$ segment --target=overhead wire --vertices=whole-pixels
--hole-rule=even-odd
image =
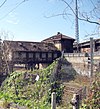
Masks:
[[[43,17],[49,18],[54,17],[61,16],[65,19],[64,20],[66,20],[66,18],[68,18],[71,23],[71,20],[69,16],[73,16],[72,15],[71,13],[67,13],[69,6],[67,5],[64,9],[62,13],[56,14],[50,15],[52,16],[45,16]],[[69,4],[70,6],[73,2],[73,0],[71,0]],[[59,1],[63,1],[63,2],[65,1],[61,0]],[[66,16],[67,16],[68,17],[66,17]]]
[[[73,16],[73,14],[70,13],[67,13],[68,10],[67,9],[69,8],[72,11],[73,10],[73,12],[71,12],[75,14],[74,9],[72,9],[71,5],[72,5],[72,3],[75,1],[71,0],[69,3],[67,1],[64,0],[60,0],[63,2],[67,5],[66,8],[63,10],[63,17],[66,20],[66,17],[65,16],[67,16],[67,19],[72,23],[72,25],[74,24],[74,21],[72,21],[72,19],[69,16]],[[71,28],[74,26],[71,26]],[[66,11],[67,10],[67,11]]]
[[[90,1],[94,7],[95,9],[96,7],[93,1],[91,0]]]
[[[63,12],[64,13],[63,18],[66,20],[65,14],[67,17],[67,18],[71,23],[71,28],[73,28],[74,22],[75,21],[71,21],[73,20],[69,17],[74,15],[70,13],[71,14],[66,13],[67,8],[69,8],[69,6],[66,6],[66,7]],[[73,5],[71,4],[75,1],[71,0],[72,1],[68,4],[71,5]]]
[[[29,0],[24,0],[19,3],[12,9],[6,14],[2,17],[1,16],[0,20],[2,20],[6,17],[17,8],[22,4],[27,1]],[[7,1],[8,0],[6,0],[6,1]],[[3,5],[2,4],[2,6],[3,6]]]
[[[95,17],[99,19],[99,18],[96,11],[97,11],[97,6],[95,6],[94,2],[91,0],[90,1],[91,3],[94,7],[92,11],[89,13],[94,13]]]
[[[7,1],[8,0],[3,0],[5,1],[0,5],[0,9]]]
[[[68,5],[63,11],[63,17],[66,21],[66,17],[64,16],[68,16],[67,17],[72,24],[72,21],[69,16],[69,15],[72,16],[72,14],[70,13],[66,13],[66,11],[68,7]],[[68,4],[71,5],[73,2],[73,0],[70,0],[72,1]]]
[[[95,10],[96,6],[93,1],[94,0],[90,0],[90,3],[94,6],[92,6]],[[84,17],[84,11],[83,14],[80,12],[79,13],[80,15],[85,18],[86,15],[87,19],[88,17],[88,15],[86,13],[85,15]],[[92,33],[94,33],[93,36],[94,34],[97,35],[97,34],[96,30],[98,25],[97,24]],[[88,33],[84,30],[86,33],[87,34],[83,37],[87,37],[93,35]],[[93,13],[93,9],[92,11],[90,11],[91,16],[93,16],[92,18],[94,18]],[[85,2],[84,4],[83,0],[80,0],[80,1],[84,6]],[[86,4],[88,4],[87,2]],[[89,1],[88,0],[88,2],[89,2]]]

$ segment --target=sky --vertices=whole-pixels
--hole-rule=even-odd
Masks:
[[[66,4],[60,0],[26,0],[23,2],[24,0],[7,0],[5,4],[1,7],[0,8],[0,35],[2,39],[6,39],[20,41],[33,41],[38,42],[43,40],[47,38],[57,34],[57,32],[60,32],[65,35],[70,37],[75,38],[75,17],[71,11],[67,6],[67,9],[66,6]],[[98,30],[99,26],[95,24],[91,24],[83,21],[79,21],[79,37],[80,41],[84,41],[90,38],[91,37],[99,38],[100,34],[93,36],[86,36],[89,34],[98,33],[99,29]],[[97,0],[92,0],[92,3],[91,0],[78,0],[78,9],[82,12],[90,11],[94,6],[94,5]],[[74,10],[74,2],[72,4],[71,0],[67,0],[66,0]],[[65,8],[66,8],[66,10],[67,15],[65,16],[59,15],[57,14],[61,14],[64,12]],[[0,4],[2,4],[4,1],[5,0],[0,0]],[[74,0],[72,0],[72,1],[76,1]],[[4,34],[5,32],[6,34],[6,35]]]

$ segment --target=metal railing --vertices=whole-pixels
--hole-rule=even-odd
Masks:
[[[71,57],[85,57],[85,53],[64,53],[64,56]],[[100,51],[96,51],[98,52],[93,52],[93,56],[100,56]],[[90,56],[90,53],[87,54]]]

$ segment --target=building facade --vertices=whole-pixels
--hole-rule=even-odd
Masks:
[[[42,40],[44,41],[39,42],[35,42],[21,41],[14,41],[4,40],[2,46],[3,44],[3,54],[4,58],[3,59],[5,60],[3,60],[6,65],[9,66],[9,70],[12,71],[16,68],[16,69],[20,67],[20,68],[24,68],[30,70],[30,69],[32,70],[36,68],[39,69],[41,67],[46,67],[53,62],[53,61],[61,56],[61,52],[64,51],[66,53],[73,53],[73,44],[75,40],[75,39],[72,38],[64,35],[59,32],[58,31],[57,35],[55,35],[46,39]]]
[[[55,45],[60,51],[64,51],[66,53],[73,53],[73,44],[75,40],[75,39],[62,34],[59,32],[58,31],[57,35],[55,35],[46,39],[45,39],[41,42],[51,43]]]
[[[23,66],[27,69],[35,69],[35,68],[37,64],[37,68],[39,68],[39,65],[42,64],[42,67],[45,63],[47,65],[52,63],[55,59],[60,57],[61,55],[61,53],[53,44],[41,42],[35,42],[19,41],[8,41],[6,40],[2,43],[4,43],[4,47],[5,55],[7,51],[8,52],[7,56],[7,60],[10,64],[8,65],[12,65],[13,68],[18,66],[21,65],[19,66]]]
[[[80,54],[81,53],[86,52],[90,52],[90,41],[85,41],[87,42],[83,42],[78,44]],[[100,51],[100,39],[94,39],[93,42],[93,51],[95,52]],[[77,53],[77,45],[75,43],[73,47],[75,53],[76,51]]]

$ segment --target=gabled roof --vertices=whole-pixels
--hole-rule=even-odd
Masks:
[[[50,51],[48,52],[53,51],[58,51],[58,50],[53,44],[41,42],[35,42],[21,41],[12,41],[4,40],[4,45],[9,47],[11,50],[16,51],[32,51],[39,52],[37,51],[42,52],[47,52]]]
[[[46,42],[47,40],[47,42],[59,40],[64,39],[72,40],[75,41],[75,39],[68,36],[64,35],[59,32],[58,31],[57,35],[55,35],[46,39],[45,39],[41,42]]]

